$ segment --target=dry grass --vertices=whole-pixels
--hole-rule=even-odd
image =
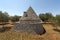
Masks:
[[[43,25],[46,30],[47,33],[41,36],[45,38],[46,38],[50,40],[60,40],[60,32],[52,30],[55,28],[53,26],[49,24],[44,24],[46,25]]]
[[[9,31],[1,32],[0,33],[0,40],[60,40],[60,33],[53,30],[55,28],[51,26],[53,25],[47,24],[43,24],[44,28],[46,29],[46,33],[42,35],[33,34],[27,33],[23,33],[13,32],[11,28]]]

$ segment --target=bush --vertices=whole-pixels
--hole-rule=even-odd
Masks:
[[[60,15],[56,15],[56,23],[59,27],[60,25]]]
[[[2,27],[1,29],[0,27],[0,32],[4,32],[7,31],[11,29],[11,27]]]

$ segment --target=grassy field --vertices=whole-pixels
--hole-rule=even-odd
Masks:
[[[54,28],[52,25],[48,24],[43,24],[44,29],[45,27],[46,33],[42,35],[35,34],[25,33],[21,33],[12,31],[12,29],[2,32],[0,32],[0,40],[60,40],[60,32],[58,31],[53,30]]]

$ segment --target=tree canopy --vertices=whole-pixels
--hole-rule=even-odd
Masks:
[[[40,14],[39,15],[40,19],[43,21],[47,22],[51,20],[51,19],[55,17],[51,14],[53,13],[44,13],[46,14],[42,13]]]
[[[0,13],[0,22],[8,22],[9,21],[9,17],[7,12],[4,12],[4,14],[1,10]]]
[[[16,15],[14,16],[10,16],[10,20],[13,22],[16,22],[20,20],[18,19],[22,16],[18,16]]]

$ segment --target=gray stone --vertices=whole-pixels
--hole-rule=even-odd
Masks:
[[[29,8],[26,13],[25,11],[24,14],[21,18],[19,23],[14,23],[14,28],[13,26],[14,31],[19,32],[24,32],[37,34],[44,34],[46,32],[41,23],[40,24],[41,21],[34,11],[30,6]]]

